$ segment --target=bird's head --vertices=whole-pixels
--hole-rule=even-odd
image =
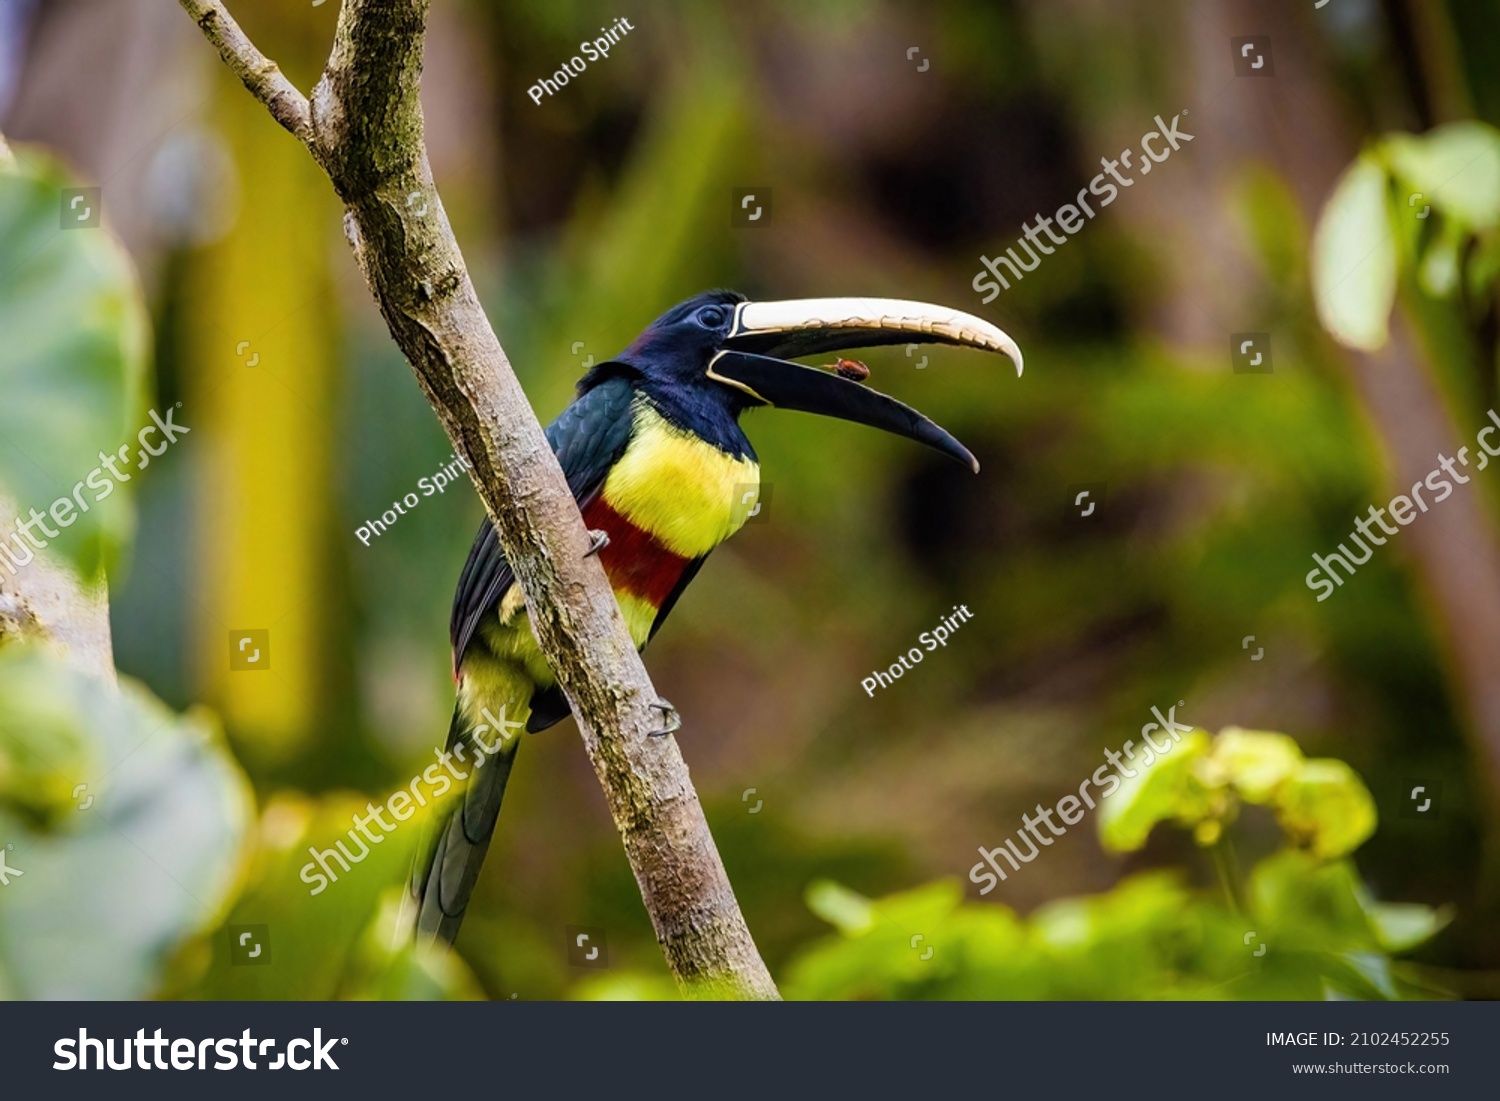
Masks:
[[[826,298],[753,303],[734,291],[705,292],[683,301],[656,320],[612,363],[630,368],[658,392],[689,393],[736,416],[745,409],[766,406],[836,417],[920,441],[978,472],[977,460],[959,441],[916,410],[829,369],[792,362],[793,358],[892,344],[937,343],[967,346],[1008,355],[1020,375],[1024,361],[1017,345],[1006,333],[984,320],[950,308],[913,301],[872,298]]]

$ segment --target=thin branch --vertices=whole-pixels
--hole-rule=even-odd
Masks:
[[[311,119],[308,101],[282,72],[279,67],[256,48],[219,0],[180,0],[181,5],[195,20],[206,37],[217,49],[224,62],[255,98],[265,105],[277,122],[306,144],[311,134]]]
[[[343,0],[329,64],[311,97],[306,143],[346,206],[345,233],[387,324],[455,447],[464,455],[522,589],[538,641],[569,701],[670,967],[689,995],[777,999],[779,995],[745,924],[675,740],[646,737],[660,722],[656,695],[598,559],[587,557],[589,538],[558,463],[483,310],[431,177],[419,97],[428,0]],[[190,13],[217,12],[199,24],[240,76],[253,59],[273,68],[240,34],[220,5],[178,0]],[[226,27],[238,36],[239,47],[224,46]],[[275,113],[275,101],[246,84]]]

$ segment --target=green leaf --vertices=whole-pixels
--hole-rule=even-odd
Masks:
[[[845,888],[824,881],[808,893],[818,898],[819,915],[828,920],[830,902],[835,912],[854,901],[858,910],[868,909],[868,923],[850,924],[851,915],[840,916],[839,923],[844,935],[827,939],[800,960],[787,984],[790,998],[821,998],[838,989],[853,997],[910,997],[954,978],[963,971],[965,938],[976,928],[992,934],[1014,928],[989,905],[982,908],[989,920],[955,926],[963,900],[963,890],[955,880],[942,880],[872,902]],[[1010,935],[1005,940],[1014,946],[1017,937]]]
[[[1223,768],[1229,781],[1246,801],[1258,804],[1267,802],[1274,791],[1302,768],[1304,761],[1302,753],[1295,741],[1287,735],[1273,732],[1250,731],[1232,727],[1224,730],[1215,738],[1212,755],[1214,762]]]
[[[0,755],[10,779],[0,790],[0,832],[8,865],[22,872],[0,891],[0,998],[139,999],[156,991],[169,956],[184,938],[217,922],[237,881],[253,801],[248,783],[226,750],[216,726],[200,712],[178,717],[136,683],[124,680],[118,688],[80,673],[50,653],[14,644],[0,651]],[[42,795],[24,794],[14,780],[41,777]]]
[[[1366,984],[1382,998],[1394,1001],[1399,996],[1392,971],[1390,960],[1381,954],[1370,952],[1352,952],[1341,955],[1340,959],[1360,981]],[[1341,990],[1337,975],[1327,978],[1327,991],[1325,995],[1327,1000],[1341,1000],[1341,995],[1351,994],[1362,997],[1369,996],[1364,992],[1357,989],[1348,991]]]
[[[312,1000],[369,996],[372,989],[404,989],[410,997],[437,987],[462,991],[468,980],[450,976],[452,983],[422,974],[422,960],[372,956],[369,945],[370,928],[380,926],[390,890],[403,883],[439,804],[430,802],[388,834],[376,827],[369,842],[352,823],[355,815],[367,814],[370,795],[336,792],[311,799],[284,792],[269,802],[260,820],[254,868],[230,912],[208,942],[198,972],[179,976],[175,995],[197,1000]],[[262,966],[239,966],[229,952],[232,926],[265,924],[271,944],[271,962]],[[329,876],[320,873],[315,854],[322,855]],[[341,859],[337,845],[355,862]]]
[[[1389,315],[1394,301],[1397,271],[1395,243],[1388,208],[1387,176],[1379,163],[1369,154],[1360,157],[1344,174],[1324,208],[1314,240],[1312,272],[1316,304],[1321,323],[1341,344],[1371,352],[1381,347],[1387,339]]]
[[[402,928],[401,915],[405,887],[394,887],[383,894],[376,914],[357,947],[341,992],[343,998],[351,1000],[451,1001],[456,1000],[482,1000],[484,995],[479,983],[459,954],[430,944],[420,944]]]
[[[1278,790],[1273,802],[1281,825],[1296,839],[1310,845],[1315,854],[1325,859],[1344,855],[1356,848],[1373,833],[1377,823],[1377,815],[1373,799],[1357,773],[1344,762],[1332,758],[1306,761],[1300,771]]]
[[[868,930],[874,922],[873,906],[869,899],[837,883],[827,880],[819,880],[809,886],[806,893],[806,900],[810,910],[822,919],[848,935],[857,935]]]
[[[1428,203],[1471,229],[1484,229],[1500,224],[1500,133],[1485,123],[1468,121],[1448,124],[1421,136],[1400,134],[1389,137],[1382,146],[1387,160],[1402,183],[1421,196],[1420,202]]]
[[[0,806],[37,828],[46,828],[76,808],[73,792],[78,785],[104,772],[100,744],[79,721],[74,702],[61,692],[25,692],[12,673],[0,680],[0,698],[5,702],[0,718]]]
[[[1366,913],[1367,892],[1352,863],[1346,860],[1324,861],[1306,852],[1288,848],[1258,863],[1250,875],[1250,909],[1261,939],[1267,941],[1272,952],[1307,951],[1331,953],[1371,951],[1379,945]]]
[[[1469,295],[1474,298],[1482,298],[1489,294],[1500,272],[1500,233],[1490,233],[1479,238],[1478,243],[1466,266],[1466,282]]]
[[[1101,802],[1099,809],[1099,836],[1104,847],[1119,852],[1138,850],[1144,845],[1152,829],[1161,821],[1176,820],[1191,825],[1209,816],[1214,808],[1209,794],[1194,772],[1195,765],[1209,751],[1210,741],[1207,732],[1195,730],[1184,737],[1168,756],[1157,759],[1150,767],[1123,781],[1119,789]]]
[[[1448,298],[1457,287],[1460,274],[1460,256],[1465,238],[1464,230],[1455,222],[1449,221],[1444,223],[1438,236],[1430,243],[1421,259],[1418,274],[1422,288],[1431,296],[1437,298]]]
[[[1413,903],[1370,903],[1366,907],[1368,917],[1383,948],[1392,953],[1404,952],[1425,942],[1451,922],[1451,912]]]
[[[0,344],[0,491],[26,516],[32,508],[42,515],[100,468],[99,452],[113,452],[139,429],[148,347],[148,314],[130,262],[122,247],[102,228],[60,229],[63,191],[71,182],[52,161],[29,154],[18,172],[0,172]],[[99,501],[100,486],[80,491],[79,499],[89,506],[86,512],[58,513],[68,523],[46,521],[61,534],[49,544],[87,577],[95,573],[107,554],[130,534],[135,519],[127,503],[131,486],[101,474],[111,491]],[[133,453],[121,464],[126,475],[136,463]]]
[[[581,1001],[681,1001],[683,996],[671,978],[637,971],[622,970],[582,980],[570,992],[570,998]]]
[[[1267,165],[1247,164],[1235,193],[1234,211],[1263,270],[1278,286],[1299,285],[1305,280],[1308,249],[1307,228],[1297,196],[1285,179]]]

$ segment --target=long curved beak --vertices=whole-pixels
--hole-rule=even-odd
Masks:
[[[950,308],[912,301],[868,298],[831,298],[737,304],[732,330],[708,367],[708,377],[742,391],[761,404],[844,419],[919,441],[978,472],[978,461],[950,434],[913,408],[864,386],[815,367],[789,362],[786,358],[883,345],[915,343],[945,343],[1001,353],[1013,360],[1019,376],[1024,365],[1020,349],[1006,333],[984,320]]]
[[[761,303],[743,302],[736,306],[733,326],[723,346],[735,350],[752,352],[786,359],[848,349],[911,343],[943,343],[1002,353],[1013,361],[1019,377],[1023,370],[1023,355],[1014,340],[996,326],[980,318],[948,307],[907,300],[871,298],[820,298]]]

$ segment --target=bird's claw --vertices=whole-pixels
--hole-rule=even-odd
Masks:
[[[664,699],[660,699],[650,706],[663,712],[665,725],[663,729],[648,732],[648,737],[662,737],[676,732],[681,729],[681,718],[674,705]]]
[[[590,530],[591,544],[589,548],[585,553],[584,558],[593,556],[610,543],[610,538],[607,532],[602,530]]]

